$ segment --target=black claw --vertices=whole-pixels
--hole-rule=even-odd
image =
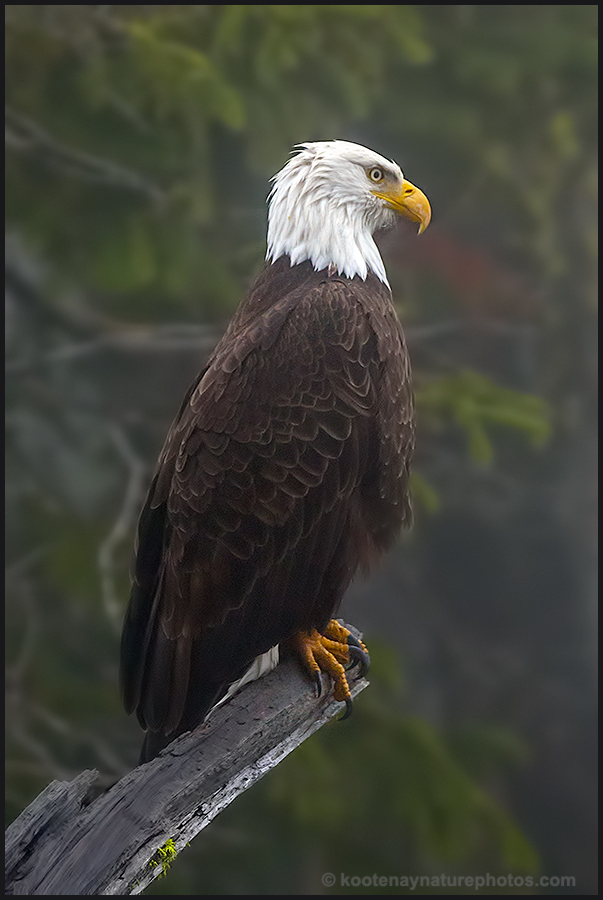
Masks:
[[[313,675],[314,685],[316,694],[316,698],[320,698],[322,694],[322,680],[320,671],[316,671]]]
[[[362,648],[357,640],[350,635],[348,642],[350,661],[354,664],[358,663],[360,667],[360,675],[363,676],[367,673],[370,667],[370,658],[367,652]]]
[[[340,716],[339,721],[343,721],[349,718],[353,711],[353,701],[351,697],[345,701],[346,705],[346,709],[342,716]]]
[[[351,633],[348,633],[347,641],[348,645],[352,646],[361,647],[360,641]]]

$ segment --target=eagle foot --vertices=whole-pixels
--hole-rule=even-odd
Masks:
[[[295,634],[291,640],[292,646],[312,678],[316,691],[316,696],[320,698],[322,691],[322,672],[329,674],[334,682],[334,699],[347,705],[341,720],[348,718],[352,714],[353,703],[346,675],[346,668],[359,663],[361,675],[365,675],[371,661],[366,646],[349,632],[345,627],[335,620],[331,620],[326,627],[323,634],[314,629],[310,631],[302,631]]]
[[[362,641],[357,638],[337,620],[331,620],[325,630],[326,636],[341,643],[347,643],[348,649],[349,661],[352,665],[359,664],[360,668],[360,673],[363,677],[367,673],[370,667],[370,658],[367,647]]]

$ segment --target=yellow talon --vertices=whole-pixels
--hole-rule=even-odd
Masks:
[[[347,628],[334,619],[331,619],[325,630],[325,635],[333,640],[345,645],[349,648],[349,642],[351,634]],[[360,648],[368,655],[368,650],[364,643],[360,639],[355,639]]]
[[[344,666],[353,661],[360,661],[364,668],[368,668],[368,651],[362,642],[352,637],[348,630],[335,620],[331,620],[322,634],[316,630],[296,633],[291,640],[292,647],[296,651],[305,667],[316,683],[320,694],[320,673],[324,672],[330,675],[334,684],[334,699],[347,705],[347,716],[351,711],[352,700]]]

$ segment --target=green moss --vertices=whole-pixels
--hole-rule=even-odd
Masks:
[[[160,878],[165,877],[171,864],[178,854],[173,839],[169,838],[163,846],[159,848],[154,856],[149,862],[149,866],[154,868],[160,866],[162,870],[158,877]]]

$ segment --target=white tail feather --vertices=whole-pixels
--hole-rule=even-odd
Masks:
[[[231,684],[226,693],[211,709],[214,709],[228,700],[247,683],[258,679],[274,669],[279,664],[279,646],[275,645],[266,652],[255,658],[241,678]]]

